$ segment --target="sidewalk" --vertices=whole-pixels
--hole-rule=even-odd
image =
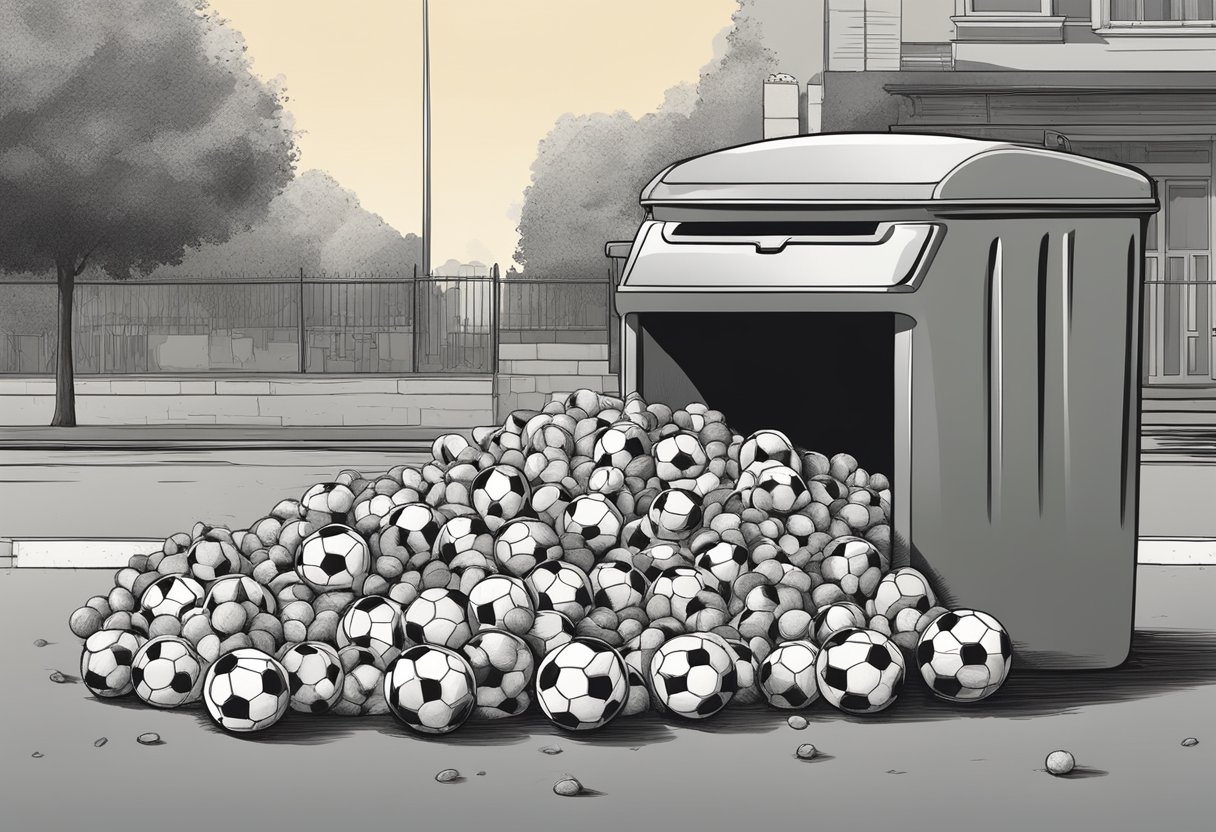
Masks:
[[[426,449],[444,430],[437,428],[393,426],[358,426],[286,427],[250,425],[87,425],[71,428],[35,426],[0,426],[0,450],[38,451],[43,450],[126,450],[159,451],[180,449],[215,450],[242,448],[277,449],[317,449],[375,450],[388,448]]]

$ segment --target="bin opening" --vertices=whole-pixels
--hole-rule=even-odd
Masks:
[[[898,489],[894,476],[895,313],[788,313],[742,314],[727,312],[697,313],[640,313],[638,386],[643,398],[679,406],[696,400],[725,413],[732,429],[744,435],[764,427],[782,430],[796,446],[828,454],[851,453],[867,471],[884,473]]]
[[[672,238],[687,237],[707,238],[716,237],[755,238],[779,236],[784,237],[834,237],[873,236],[878,232],[879,222],[822,221],[740,222],[679,222],[668,232]]]

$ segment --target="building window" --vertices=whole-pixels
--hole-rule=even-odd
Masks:
[[[969,15],[1051,15],[1052,0],[966,0],[965,12]]]
[[[1211,26],[1216,24],[1216,2],[1212,0],[1108,0],[1108,18],[1110,26],[1184,26],[1188,25]]]

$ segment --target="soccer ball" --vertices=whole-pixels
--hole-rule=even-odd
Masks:
[[[740,639],[726,639],[726,643],[734,653],[735,659],[737,688],[734,701],[740,704],[752,704],[760,701],[764,697],[758,685],[760,660],[750,646],[744,641]]]
[[[979,611],[961,609],[944,613],[929,624],[920,638],[916,652],[916,660],[923,678],[936,696],[952,702],[972,702],[984,699],[996,692],[1006,680],[1011,667],[1012,648],[1011,641],[1003,625],[989,614]]]
[[[742,473],[739,479],[738,490],[747,505],[771,514],[783,515],[800,510],[811,503],[811,496],[802,477],[792,468],[772,460],[758,462]]]
[[[755,432],[745,439],[739,450],[739,463],[741,470],[748,470],[755,463],[760,463],[772,460],[788,467],[794,467],[798,458],[794,450],[793,444],[785,434],[776,430],[764,429]]]
[[[134,657],[146,639],[129,631],[113,629],[104,629],[96,632],[86,639],[81,658],[81,677],[89,691],[98,697],[109,698],[124,696],[132,692],[131,672]]]
[[[225,730],[236,732],[251,732],[265,729],[276,723],[288,711],[290,700],[289,683],[285,669],[274,657],[254,648],[240,648],[224,655],[211,665],[206,675],[203,688],[203,700],[212,719]]]
[[[527,690],[532,681],[535,669],[535,659],[526,642],[515,634],[495,629],[486,629],[477,633],[462,650],[473,671],[476,684],[476,706],[474,712],[476,718],[493,719],[520,715],[530,706],[531,698]]]
[[[625,474],[621,469],[613,467],[601,467],[593,469],[588,479],[587,492],[605,495],[611,495],[621,491],[625,483]]]
[[[881,579],[881,557],[876,547],[867,540],[853,536],[841,536],[829,542],[823,551],[824,556],[821,566],[821,574],[825,581],[836,584],[853,601],[862,604],[874,594]]]
[[[425,502],[405,503],[392,510],[382,519],[379,541],[381,554],[396,557],[410,568],[419,568],[429,561],[433,547],[447,519]]]
[[[602,554],[617,544],[623,525],[623,520],[619,511],[606,496],[599,494],[586,494],[575,498],[567,506],[561,516],[557,530],[560,534],[573,534],[581,539],[585,547],[597,555]]]
[[[655,534],[648,517],[643,516],[634,519],[625,524],[622,529],[620,539],[621,546],[636,552],[646,549],[655,542]]]
[[[203,601],[202,608],[209,614],[222,604],[230,602],[237,603],[244,607],[249,618],[263,612],[274,614],[277,606],[274,596],[253,578],[245,575],[229,575],[220,578],[213,582],[207,592]]]
[[[592,457],[597,467],[611,466],[624,470],[636,459],[650,455],[651,442],[647,432],[634,422],[622,421],[614,424],[603,431],[595,442]]]
[[[479,472],[472,482],[471,499],[472,506],[481,517],[490,531],[495,532],[507,521],[519,516],[530,505],[531,491],[527,478],[517,468],[507,465],[496,465]]]
[[[524,577],[540,562],[559,559],[563,553],[557,533],[543,521],[529,518],[518,518],[507,523],[498,530],[494,546],[495,559],[504,572],[517,577]]]
[[[757,678],[759,688],[764,698],[771,706],[784,709],[800,709],[810,706],[820,697],[816,679],[816,661],[820,649],[810,642],[802,639],[781,643],[761,662]]]
[[[136,695],[147,704],[162,708],[173,708],[199,699],[204,672],[204,663],[190,643],[183,638],[172,636],[161,636],[148,641],[136,653],[132,661],[130,678]]]
[[[531,500],[531,507],[533,512],[539,520],[543,521],[551,526],[556,527],[566,508],[573,498],[569,491],[562,485],[550,483],[542,485],[533,490]]]
[[[691,491],[675,488],[668,488],[658,494],[652,502],[648,511],[648,518],[656,536],[664,540],[677,541],[686,538],[701,525],[703,515],[701,501],[698,495]]]
[[[813,641],[819,646],[823,646],[831,635],[841,630],[848,629],[865,629],[867,622],[866,614],[862,608],[853,602],[842,601],[830,604],[819,610],[812,625],[811,632]]]
[[[587,574],[577,567],[564,561],[551,560],[538,564],[525,578],[525,584],[531,593],[536,611],[555,610],[565,615],[576,624],[590,612],[593,606],[592,588]]]
[[[432,548],[433,555],[447,565],[460,567],[466,565],[463,555],[476,552],[484,561],[493,561],[493,536],[488,526],[479,516],[471,515],[454,517],[443,525]]]
[[[537,611],[532,629],[522,637],[532,649],[535,655],[542,658],[553,650],[573,640],[576,630],[574,622],[564,614],[553,610]]]
[[[207,593],[201,584],[193,578],[175,574],[159,578],[146,589],[140,599],[141,612],[149,622],[159,615],[169,615],[179,618],[185,611],[198,607]]]
[[[433,459],[445,465],[454,462],[461,453],[470,447],[468,440],[461,434],[451,433],[441,435],[434,440],[431,450]]]
[[[339,622],[336,639],[338,648],[353,645],[371,650],[387,665],[399,654],[404,645],[404,633],[401,626],[402,610],[400,604],[386,597],[377,595],[369,595],[356,600],[348,606]]]
[[[617,561],[604,561],[593,567],[589,575],[595,606],[608,608],[614,611],[619,611],[629,607],[641,606],[644,602],[649,583],[641,572],[628,563]]]
[[[473,632],[468,613],[468,598],[457,590],[438,587],[424,590],[406,609],[401,619],[406,643],[414,645],[425,644],[459,650],[471,637]]]
[[[715,589],[725,597],[738,577],[749,570],[749,553],[745,547],[725,540],[720,540],[698,552],[694,552],[696,566],[716,581]]]
[[[345,674],[337,652],[330,645],[316,641],[307,641],[291,645],[282,653],[281,662],[288,676],[291,709],[302,713],[319,714],[327,712],[342,699]]]
[[[900,611],[911,608],[923,614],[936,604],[936,598],[924,575],[913,568],[905,567],[884,576],[880,581],[874,596],[874,604],[876,613],[893,620]]]
[[[202,539],[194,543],[187,552],[187,565],[192,576],[203,584],[207,584],[219,577],[240,572],[241,566],[241,557],[238,550],[231,544],[225,541]]]
[[[871,630],[850,629],[839,631],[830,637],[820,649],[815,668],[820,692],[829,703],[846,713],[867,714],[881,711],[893,703],[902,689],[905,673],[904,659],[899,647],[883,634]]]
[[[384,698],[383,683],[386,667],[381,658],[369,649],[351,645],[338,649],[338,659],[344,674],[340,699],[331,707],[331,713],[342,716],[357,716],[387,713],[388,707]]]
[[[692,434],[680,432],[666,437],[654,445],[653,450],[657,476],[665,483],[683,479],[693,479],[704,473],[708,464],[708,457],[698,438]]]
[[[716,714],[730,702],[738,688],[736,656],[721,637],[706,633],[693,633],[672,638],[659,647],[651,663],[651,687],[659,704],[676,715],[694,719],[702,719]]]
[[[388,494],[375,494],[369,499],[364,499],[360,502],[356,502],[353,508],[352,516],[356,524],[365,519],[374,516],[382,522],[385,516],[398,506]]]
[[[605,642],[593,638],[579,637],[545,655],[538,669],[536,691],[542,709],[546,716],[561,728],[573,731],[584,731],[603,727],[619,714],[628,696],[628,680],[624,662],[620,654]]]
[[[682,621],[687,618],[690,604],[699,592],[710,588],[703,574],[696,567],[676,566],[664,570],[656,577],[647,594],[646,601],[646,608],[652,619],[670,615]]]
[[[348,486],[340,483],[319,483],[309,488],[300,500],[302,506],[307,510],[321,512],[333,515],[343,515],[349,512],[353,506],[355,496]]]
[[[536,613],[531,596],[524,582],[519,578],[496,574],[487,576],[472,587],[469,593],[469,615],[476,631],[491,628],[503,629],[518,636],[528,632],[533,625]]]
[[[321,593],[330,591],[351,589],[359,578],[367,574],[370,564],[370,558],[366,542],[356,531],[342,524],[329,524],[318,530],[304,540],[296,557],[295,566],[297,573],[304,582],[315,591]]]
[[[631,560],[634,566],[642,571],[646,578],[652,582],[665,570],[678,566],[692,567],[694,562],[691,552],[677,543],[660,541],[653,543],[634,555]]]
[[[431,735],[447,734],[461,726],[473,712],[476,702],[476,684],[470,663],[457,652],[430,644],[420,644],[405,650],[384,675],[383,693],[392,714],[414,732]]]

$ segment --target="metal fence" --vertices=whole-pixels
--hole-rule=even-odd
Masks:
[[[435,277],[411,279],[347,280],[302,277],[296,279],[77,281],[74,299],[73,347],[77,374],[330,373],[334,374],[493,373],[501,330],[584,330],[608,340],[610,297],[609,282],[485,277]],[[57,286],[49,281],[0,282],[0,374],[52,374],[55,368]]]

